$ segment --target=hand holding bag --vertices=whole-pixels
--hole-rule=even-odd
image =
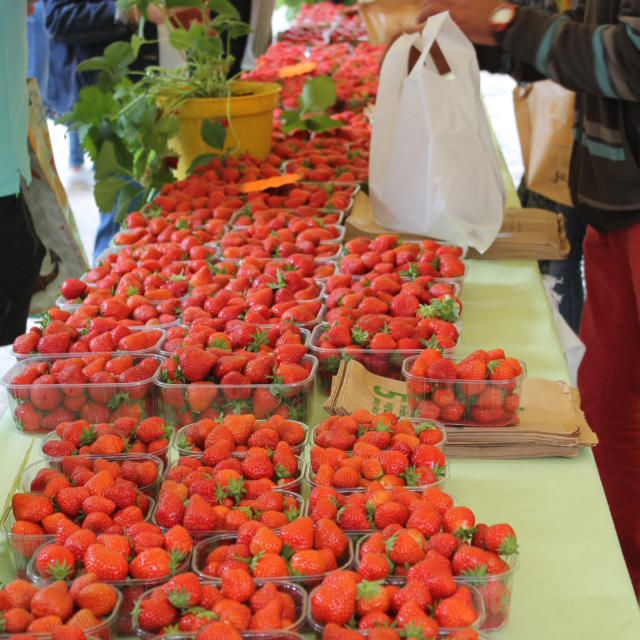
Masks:
[[[474,48],[445,11],[429,19],[421,34],[403,34],[390,48],[383,63],[372,131],[369,188],[373,213],[377,222],[387,229],[424,235],[472,247],[483,253],[491,244],[501,227],[505,198],[504,187],[480,92],[479,70]],[[408,69],[409,53],[415,45],[421,52],[412,69]]]

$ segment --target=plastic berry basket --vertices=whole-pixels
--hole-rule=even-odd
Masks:
[[[305,640],[305,637],[296,632],[290,631],[245,631],[240,633],[242,640]],[[164,635],[160,635],[150,636],[155,640],[196,640],[196,632],[186,633],[171,633]]]
[[[162,416],[168,422],[175,424],[185,424],[183,413],[187,415],[188,423],[197,420],[197,415],[190,411],[187,396],[188,388],[199,387],[210,394],[211,400],[207,410],[212,410],[216,414],[253,413],[254,404],[259,401],[255,394],[265,395],[267,391],[277,402],[266,417],[280,412],[283,405],[288,411],[286,418],[307,422],[309,403],[318,362],[314,356],[306,355],[302,361],[310,364],[310,372],[306,379],[292,384],[220,385],[221,384],[207,385],[195,383],[187,384],[162,382],[157,371],[153,380],[155,400],[155,415]]]
[[[306,477],[306,471],[307,465],[304,459],[301,456],[295,455],[298,465],[297,472],[293,478],[288,478],[287,481],[273,487],[269,490],[277,490],[289,492],[296,494],[300,494],[301,481]],[[164,477],[174,468],[180,463],[174,462],[168,466]]]
[[[130,455],[106,456],[69,456],[61,458],[42,460],[31,463],[25,467],[20,478],[19,491],[25,493],[29,492],[38,493],[31,490],[31,483],[41,470],[48,469],[65,473],[65,462],[71,463],[73,466],[84,465],[88,462],[87,468],[92,468],[95,460],[106,460],[120,465],[125,462],[141,463],[150,461],[156,466],[157,478],[154,482],[146,485],[137,486],[138,491],[155,499],[163,478],[164,470],[164,462],[158,457],[151,454],[132,454]]]
[[[228,536],[235,539],[237,535],[237,531],[224,530],[214,530],[202,531],[188,530],[191,537],[194,542],[203,540],[222,535]],[[273,491],[281,494],[286,498],[293,499],[296,503],[296,507],[298,516],[302,516],[306,515],[307,509],[307,504],[305,500],[300,494],[286,490],[274,489]],[[151,520],[153,524],[157,524],[154,513]],[[164,531],[166,531],[166,527],[159,527]],[[201,577],[210,579],[210,576],[203,576]],[[274,529],[275,533],[281,529]]]
[[[6,540],[13,567],[18,578],[27,579],[27,567],[31,559],[35,552],[41,545],[54,542],[56,537],[54,534],[49,534],[29,535],[12,533],[12,529],[16,521],[10,505],[3,514],[1,524],[2,532]]]
[[[407,400],[413,416],[437,419],[449,426],[490,427],[507,427],[516,423],[520,406],[521,386],[526,373],[525,363],[521,361],[522,374],[509,380],[448,380],[416,376],[409,372],[418,357],[414,356],[404,360],[402,370],[407,386]],[[456,410],[455,414],[451,413],[454,404]]]
[[[473,605],[478,615],[474,623],[466,627],[439,627],[439,632],[438,637],[444,636],[467,629],[473,629],[478,630],[482,625],[485,618],[485,611],[482,597],[479,592],[475,587],[469,587],[470,592]],[[307,623],[312,630],[322,638],[324,628],[324,624],[314,618],[310,605],[307,609]],[[358,633],[365,638],[369,636],[368,630],[357,629]],[[309,603],[313,597],[314,593],[319,587],[317,587],[309,593],[308,599]],[[388,581],[384,584],[391,584]]]
[[[343,225],[346,214],[346,210],[342,210],[321,208],[316,210],[317,214],[313,216],[323,223],[323,218],[329,215],[333,215],[337,216],[336,220],[327,224]],[[253,216],[244,209],[238,209],[233,214],[229,222],[229,224],[232,230],[244,230],[251,225],[239,224],[238,219],[246,215]],[[273,208],[273,214],[271,217],[275,218],[281,212],[288,214],[293,218],[299,218],[303,220],[307,219],[311,216],[301,216],[299,212],[294,209],[278,208]]]
[[[159,587],[167,581],[167,577],[148,579],[137,579],[129,577],[123,580],[101,580],[119,590],[123,596],[122,604],[119,608],[115,620],[116,634],[112,637],[116,638],[135,634],[132,618],[133,609],[136,601],[143,593],[155,587]],[[27,579],[39,587],[52,583],[50,579],[41,577],[35,565],[36,550],[27,567]],[[174,575],[187,571],[190,561],[190,554],[184,558]]]
[[[381,376],[398,380],[402,379],[402,366],[405,359],[414,356],[418,356],[423,349],[398,350],[394,349],[387,350],[363,349],[324,348],[319,346],[320,338],[329,328],[329,323],[323,322],[315,326],[311,334],[309,345],[310,352],[318,358],[318,378],[321,388],[325,391],[330,388],[332,377],[337,373],[341,360],[348,361],[354,359],[363,364],[367,370]],[[443,351],[447,354],[455,353],[456,347]],[[456,324],[459,334],[459,328]]]
[[[115,607],[109,615],[102,619],[99,624],[84,630],[87,640],[114,640],[118,638],[117,627],[117,623],[123,603],[123,595],[117,587],[113,587],[115,588],[117,598]],[[26,638],[36,640],[51,640],[52,636],[51,633],[46,633],[24,632],[23,634],[11,633],[0,633],[0,640],[9,640],[17,638]]]
[[[137,457],[141,455],[152,455],[157,458],[159,458],[166,467],[167,462],[168,450],[172,447],[176,431],[172,428],[170,437],[167,438],[168,442],[167,446],[160,449],[156,450],[151,454],[133,453],[125,453],[113,455],[90,454],[85,457],[96,458],[106,458],[118,461],[129,459],[133,456]],[[45,460],[54,461],[59,461],[62,457],[48,455],[44,450],[47,443],[61,441],[60,437],[54,430],[42,438],[40,445],[40,453]],[[73,456],[79,455],[74,452]]]
[[[189,444],[189,439],[190,435],[196,427],[193,423],[181,428],[176,432],[174,440],[174,448],[177,452],[179,456],[202,458],[203,451],[194,451]],[[301,455],[308,440],[309,428],[305,423],[298,421],[290,421],[288,422],[294,422],[300,426],[304,432],[304,436],[302,442],[291,447],[292,452],[296,455]],[[246,451],[233,451],[231,454],[232,457],[244,458],[246,455]],[[261,425],[266,420],[257,420],[256,423]]]
[[[282,631],[298,631],[304,626],[306,621],[307,601],[308,596],[306,590],[301,585],[290,582],[282,582],[276,584],[278,592],[289,595],[292,599],[295,606],[296,617],[291,625],[283,629],[278,630],[274,629],[273,632],[278,633]],[[136,631],[137,636],[146,640],[150,640],[156,637],[155,633],[146,631],[137,627]],[[157,591],[161,587],[157,587],[146,592],[142,595],[141,599],[145,599],[151,596],[153,592]],[[219,582],[201,579],[202,584],[210,584],[215,586],[219,586]],[[255,581],[257,586],[261,586],[259,581]]]
[[[436,429],[440,432],[442,439],[437,443],[432,445],[440,449],[443,449],[447,442],[447,438],[446,429],[443,423],[435,420],[430,420],[413,417],[406,417],[398,416],[399,420],[408,420],[414,427],[414,432],[423,425],[430,429]],[[312,446],[323,446],[316,442],[316,436],[319,425],[315,425],[310,431],[308,440]],[[351,456],[353,452],[351,448],[346,450],[347,456]]]
[[[90,354],[82,355],[68,354],[55,358],[39,357],[29,358],[15,364],[0,380],[0,384],[6,388],[10,412],[18,430],[32,434],[52,431],[60,422],[79,419],[84,417],[83,409],[88,406],[97,414],[104,416],[103,422],[111,422],[122,414],[129,415],[133,405],[140,415],[152,415],[153,403],[153,375],[142,380],[133,382],[56,384],[15,384],[10,381],[32,363],[45,363],[49,372],[54,361],[66,359],[80,359],[88,363],[101,355]],[[144,359],[152,359],[156,361],[156,370],[162,361],[158,355],[131,356],[133,365],[137,365]],[[67,397],[74,399],[73,410],[62,404]],[[26,410],[30,412],[30,419],[27,425],[21,417]],[[46,428],[41,425],[47,419]]]
[[[147,325],[139,328],[130,327],[131,331],[150,332],[148,331],[158,329],[161,334],[153,345],[144,349],[129,351],[120,351],[108,352],[112,355],[123,355],[140,356],[156,354],[160,352],[165,339],[164,331],[159,327],[152,327]],[[19,354],[14,352],[12,347],[10,355],[18,361],[22,361],[34,357],[43,356],[44,354],[35,353],[25,354]],[[56,357],[56,358],[67,355],[79,356],[80,355],[97,355],[98,352],[88,352],[76,352],[72,354],[68,352],[56,354],[46,354],[46,358]]]
[[[480,594],[484,604],[485,616],[479,627],[483,631],[493,632],[503,627],[509,619],[511,598],[514,576],[519,568],[519,556],[517,554],[502,557],[511,567],[503,573],[480,576],[458,576],[454,578],[455,582],[476,589]]]
[[[442,489],[449,477],[450,473],[450,463],[447,461],[441,471],[441,477],[434,482],[427,485],[403,486],[405,489],[418,492],[423,491],[428,488],[438,488]],[[366,487],[358,486],[360,487],[339,488],[341,487],[330,487],[340,494],[347,495],[358,493],[363,493],[366,491]],[[307,470],[307,474],[305,478],[311,489],[326,485],[320,485],[315,482],[315,474],[309,464]]]
[[[219,584],[220,580],[207,575],[203,571],[206,566],[206,559],[209,553],[219,547],[229,544],[234,544],[237,538],[236,534],[227,534],[216,535],[201,541],[195,545],[192,554],[192,571],[198,575],[201,579],[210,581],[214,584]],[[330,572],[325,572],[318,575],[293,575],[274,578],[265,578],[255,579],[256,584],[264,584],[269,582],[278,583],[289,583],[300,584],[306,587],[318,585]],[[348,546],[343,556],[337,559],[337,570],[345,570],[351,568],[354,557],[354,546],[352,536],[347,536]]]

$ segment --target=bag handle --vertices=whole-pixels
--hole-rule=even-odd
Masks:
[[[443,76],[451,72],[451,68],[448,63],[437,41],[435,39],[428,52],[439,74]],[[413,44],[409,51],[408,60],[408,68],[407,73],[410,74],[414,66],[420,59],[422,52]]]

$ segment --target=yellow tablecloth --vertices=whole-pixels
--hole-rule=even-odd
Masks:
[[[638,640],[640,636],[640,614],[626,570],[591,452],[584,451],[574,460],[556,459],[521,461],[453,461],[447,490],[453,493],[458,502],[470,506],[482,522],[511,522],[518,534],[521,551],[521,568],[515,577],[510,620],[504,629],[492,636],[498,640],[562,640],[608,638],[619,640]],[[469,274],[463,289],[462,352],[481,347],[500,347],[524,360],[531,376],[568,380],[567,371],[536,263],[528,261],[470,261]],[[0,422],[0,491],[8,497],[24,462],[38,457],[38,442],[29,451],[33,440],[16,432],[6,415]],[[3,547],[0,554],[0,579],[4,581],[13,578],[7,550]],[[309,423],[314,425],[322,416],[322,397],[315,395]]]

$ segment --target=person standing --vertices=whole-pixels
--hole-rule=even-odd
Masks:
[[[24,0],[0,0],[0,97],[0,203],[0,235],[3,240],[3,249],[0,253],[0,345],[11,343],[15,337],[25,331],[31,298],[34,292],[45,250],[34,229],[30,213],[21,194],[21,184],[30,184],[31,174],[27,142],[28,116],[28,100],[26,82],[27,59],[26,19],[28,10],[32,13],[35,2]]]
[[[586,297],[580,331],[587,350],[578,372],[582,408],[590,425],[597,433],[600,445],[593,452],[634,588],[640,592],[640,390],[640,186],[640,0],[580,0],[575,10],[553,16],[533,8],[489,0],[429,0],[423,4],[420,21],[446,9],[468,38],[477,45],[479,61],[488,70],[512,74],[525,81],[546,77],[576,92],[575,141],[571,161],[569,182],[574,206],[588,225],[584,243]]]

